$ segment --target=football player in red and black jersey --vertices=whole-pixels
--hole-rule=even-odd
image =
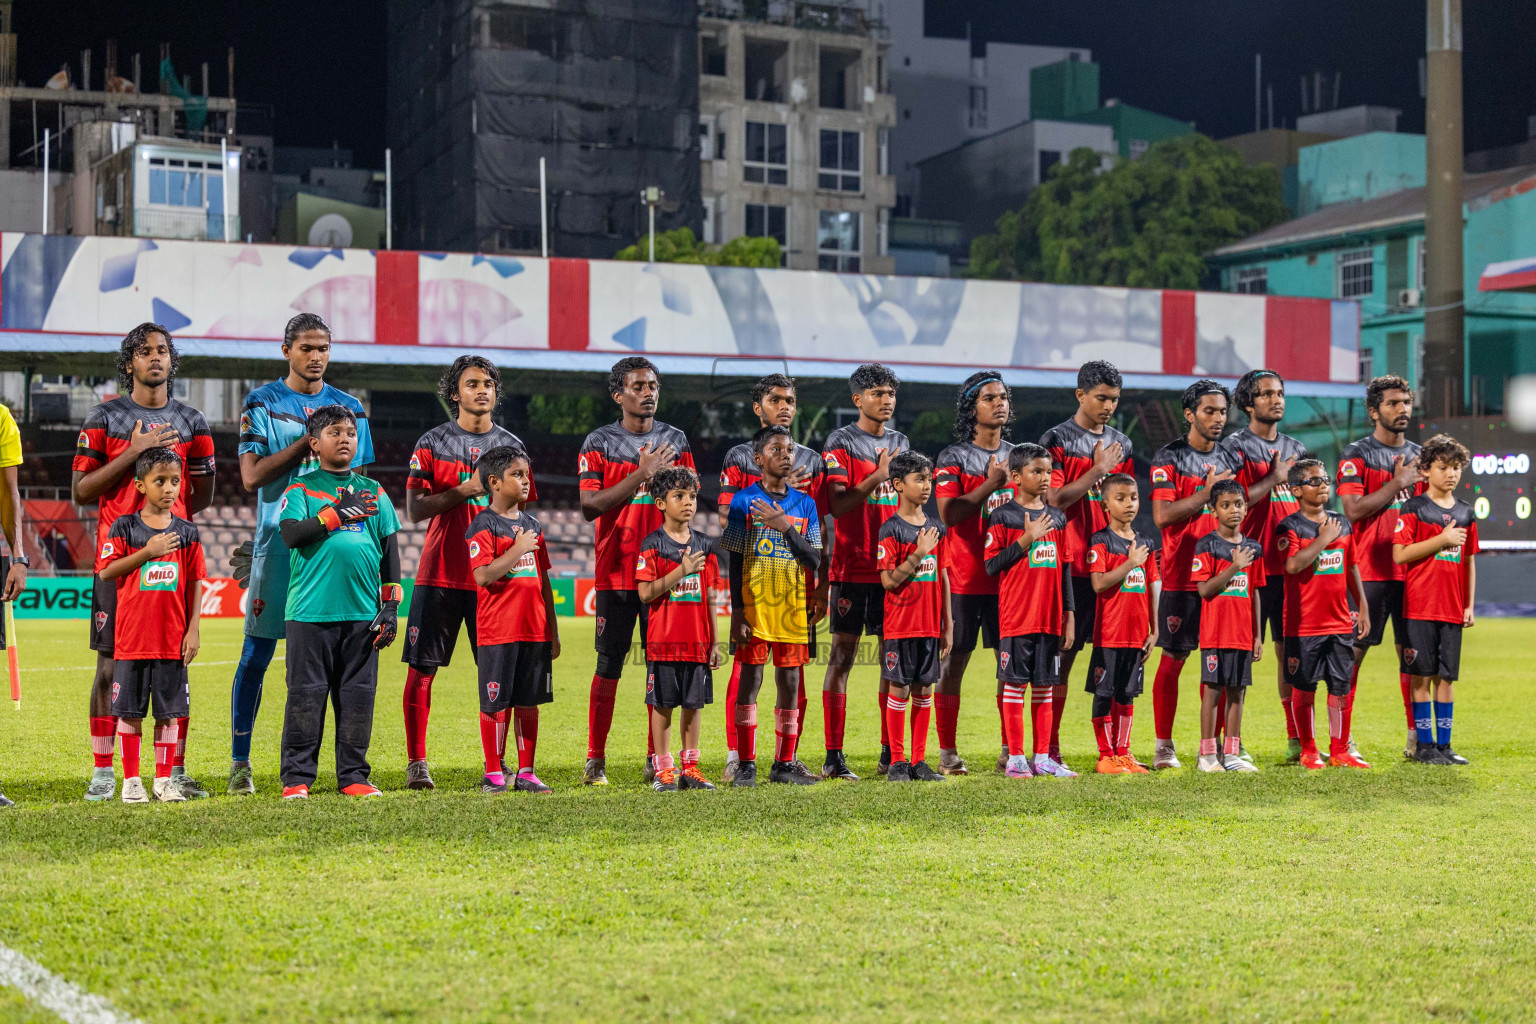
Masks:
[[[1154,521],[1162,532],[1163,545],[1159,562],[1163,583],[1158,609],[1159,645],[1163,652],[1153,684],[1154,725],[1157,742],[1153,760],[1156,768],[1180,768],[1171,732],[1177,709],[1179,676],[1189,653],[1200,646],[1201,601],[1189,571],[1198,539],[1215,529],[1215,517],[1208,504],[1214,484],[1234,477],[1239,467],[1236,458],[1218,444],[1225,427],[1230,401],[1228,389],[1213,380],[1202,379],[1187,387],[1181,398],[1188,434],[1157,451],[1151,463],[1151,496]]]
[[[771,374],[758,379],[751,391],[751,405],[763,428],[774,426],[790,427],[797,410],[797,397],[794,379],[783,374]],[[726,524],[731,503],[736,494],[758,482],[762,475],[754,459],[753,444],[749,441],[732,447],[725,456],[717,501],[722,530]],[[822,520],[822,536],[830,536],[825,485],[825,465],[820,453],[797,442],[794,446],[794,469],[787,481],[788,486],[813,498]],[[727,690],[725,724],[727,755],[723,783],[732,785],[739,760],[735,715],[728,710],[735,708],[748,645],[733,643],[734,653],[732,671]],[[827,572],[820,572],[810,597],[810,622],[813,627],[824,618],[827,610],[829,578]],[[795,736],[797,744],[803,732],[807,701],[803,666],[799,666],[800,682]],[[813,628],[810,647],[814,658],[815,637]],[[728,560],[732,555],[727,551],[722,553]]]
[[[1404,664],[1412,673],[1412,698],[1417,744],[1415,758],[1419,763],[1464,765],[1470,762],[1451,747],[1454,683],[1458,675],[1463,630],[1474,625],[1475,558],[1480,546],[1474,510],[1454,493],[1470,457],[1467,449],[1449,435],[1439,434],[1424,443],[1417,463],[1425,477],[1426,491],[1405,501],[1394,526],[1392,557],[1395,563],[1407,569],[1403,598],[1408,644],[1403,653]]]
[[[408,762],[406,776],[408,789],[434,789],[426,757],[432,683],[438,670],[450,664],[461,625],[468,627],[472,654],[477,654],[478,642],[476,610],[480,592],[471,571],[466,532],[472,519],[490,503],[475,467],[482,454],[499,446],[523,447],[518,437],[492,422],[492,413],[501,394],[501,377],[495,365],[480,355],[458,357],[438,381],[438,398],[454,411],[454,418],[428,431],[416,442],[410,460],[406,494],[406,520],[429,523],[416,573],[402,656],[408,668],[402,701]],[[537,497],[531,476],[527,488],[528,501]]]
[[[1346,446],[1341,455],[1335,486],[1344,512],[1353,529],[1353,553],[1363,579],[1372,630],[1356,640],[1354,653],[1356,684],[1360,666],[1371,647],[1380,645],[1390,619],[1399,660],[1400,687],[1407,728],[1404,756],[1411,759],[1417,754],[1417,732],[1411,696],[1411,675],[1403,657],[1407,636],[1403,613],[1403,593],[1406,568],[1393,562],[1392,545],[1400,505],[1411,497],[1424,492],[1423,475],[1419,467],[1420,445],[1404,437],[1412,416],[1415,394],[1406,380],[1392,374],[1371,379],[1366,390],[1366,412],[1375,425],[1371,434]]]
[[[589,785],[606,785],[606,742],[611,725],[616,690],[637,622],[644,647],[646,624],[645,609],[636,589],[634,571],[641,541],[663,522],[646,485],[657,471],[672,464],[695,468],[691,451],[683,431],[654,419],[660,392],[659,372],[649,360],[635,355],[615,362],[608,379],[609,394],[621,410],[620,420],[594,430],[583,442],[578,461],[581,510],[585,519],[596,524],[596,562],[595,592],[597,665],[590,689],[588,751],[582,782]],[[645,771],[647,784],[653,779],[652,749],[648,749]],[[654,743],[647,729],[648,748]]]
[[[1326,684],[1330,742],[1329,766],[1367,768],[1371,766],[1348,748],[1354,700],[1352,642],[1370,631],[1369,608],[1351,548],[1352,531],[1346,518],[1325,508],[1332,492],[1323,462],[1305,457],[1292,464],[1287,482],[1298,503],[1298,510],[1279,522],[1272,541],[1281,558],[1285,592],[1283,615],[1283,671],[1289,681],[1291,711],[1302,750],[1297,760],[1307,770],[1325,767],[1316,744],[1313,713],[1318,682]],[[1353,597],[1359,616],[1352,616],[1349,604]]]
[[[117,518],[137,511],[144,502],[134,483],[134,466],[139,456],[152,448],[169,447],[184,462],[181,489],[171,511],[186,520],[211,505],[214,487],[214,446],[207,422],[200,412],[170,397],[170,387],[179,366],[179,357],[167,327],[145,322],[126,334],[116,363],[121,396],[91,408],[82,427],[72,468],[72,500],[78,505],[98,505],[96,548],[99,552]],[[111,709],[112,665],[117,586],[97,578],[93,591],[90,645],[99,654],[90,702],[90,728],[95,770],[85,798],[93,801],[110,800],[116,785],[112,769],[115,722]],[[205,797],[209,794],[184,772],[187,721],[181,723],[172,779],[186,798]]]
[[[982,371],[968,377],[959,388],[953,443],[941,451],[935,464],[933,487],[940,519],[949,530],[945,543],[950,561],[951,611],[955,631],[953,647],[944,662],[933,699],[940,750],[939,771],[945,775],[968,775],[967,766],[958,753],[956,736],[963,677],[978,640],[995,652],[999,643],[997,580],[985,573],[985,539],[992,511],[1013,498],[1008,471],[1008,457],[1013,445],[1006,439],[1012,414],[1011,392],[996,371]],[[999,723],[1002,727],[1001,686],[998,690]],[[1006,759],[1006,736],[1004,732],[1002,757]]]
[[[1259,588],[1265,581],[1263,552],[1256,540],[1244,536],[1240,529],[1248,510],[1244,486],[1229,478],[1215,483],[1210,490],[1210,504],[1217,522],[1216,528],[1198,539],[1188,572],[1204,605],[1200,617],[1200,642],[1202,665],[1201,741],[1198,762],[1200,771],[1257,772],[1250,759],[1242,757],[1241,722],[1245,692],[1251,684],[1251,665],[1262,657],[1262,639],[1259,634]],[[1225,744],[1218,748],[1218,734],[1225,731]],[[1224,731],[1218,724],[1218,715],[1223,718]]]
[[[1249,418],[1246,426],[1226,436],[1220,443],[1240,462],[1236,480],[1245,487],[1248,506],[1243,535],[1256,539],[1264,550],[1266,582],[1260,592],[1261,640],[1266,627],[1276,655],[1279,696],[1285,718],[1289,745],[1287,763],[1299,763],[1301,744],[1292,712],[1291,693],[1285,670],[1283,611],[1286,576],[1283,556],[1271,543],[1278,523],[1298,510],[1297,501],[1288,484],[1289,469],[1306,452],[1303,443],[1279,430],[1285,411],[1285,382],[1277,372],[1259,368],[1242,375],[1233,391],[1233,404]]]
[[[1111,473],[1133,474],[1132,445],[1128,436],[1108,424],[1120,401],[1122,378],[1117,368],[1109,362],[1095,359],[1080,366],[1075,394],[1079,407],[1070,419],[1048,430],[1039,443],[1051,453],[1053,464],[1049,502],[1068,514],[1066,557],[1072,567],[1076,633],[1071,646],[1062,652],[1060,681],[1053,692],[1053,729],[1049,754],[1056,762],[1065,764],[1060,752],[1059,731],[1067,697],[1070,672],[1077,655],[1093,638],[1097,602],[1087,562],[1090,538],[1109,523],[1101,502],[1100,482]]]
[[[894,415],[899,379],[886,367],[877,363],[860,365],[849,378],[852,400],[859,412],[858,421],[831,432],[824,446],[827,502],[836,527],[830,566],[830,608],[833,639],[823,686],[824,728],[827,753],[822,771],[823,777],[858,780],[844,758],[843,747],[848,677],[857,654],[861,635],[881,636],[884,598],[875,552],[879,529],[895,511],[897,501],[889,470],[890,458],[911,446],[905,435],[886,426]],[[882,674],[878,692],[882,739],[879,770],[884,771],[890,763],[884,712],[888,685]]]

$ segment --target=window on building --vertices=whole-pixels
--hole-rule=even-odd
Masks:
[[[877,144],[878,162],[877,173],[883,176],[889,174],[889,128],[879,128],[877,132]]]
[[[787,185],[787,131],[785,125],[751,121],[745,123],[745,151],[743,159],[743,177],[746,182],[779,185]]]
[[[778,241],[785,260],[789,250],[787,230],[787,207],[779,205],[761,204],[745,204],[745,235],[752,237],[771,237]]]
[[[725,76],[727,72],[727,41],[717,35],[700,35],[700,65],[702,75]]]
[[[818,234],[817,239],[818,269],[835,271],[856,272],[860,271],[861,239],[861,214],[854,211],[823,211],[818,212]]]
[[[541,248],[541,241],[539,227],[500,227],[496,233],[496,246],[499,251],[514,252],[537,253]]]
[[[1235,271],[1233,290],[1238,293],[1247,294],[1267,294],[1267,267],[1256,267],[1252,268],[1240,268]]]
[[[862,105],[861,58],[859,51],[821,47],[818,51],[819,89],[818,102],[820,107],[826,109],[857,109]]]
[[[969,102],[968,125],[971,129],[985,129],[987,125],[987,87],[972,85],[969,90]]]
[[[1358,355],[1358,364],[1359,370],[1358,383],[1366,383],[1374,377],[1373,364],[1373,350],[1369,348],[1360,348]]]
[[[204,206],[205,178],[222,174],[217,161],[209,162],[193,159],[151,158],[149,162],[149,204],[200,208]]]
[[[788,76],[788,44],[782,41],[750,38],[745,42],[744,81],[744,98],[748,100],[781,103],[785,101]]]
[[[1426,247],[1424,238],[1420,237],[1417,242],[1416,251],[1416,288],[1422,293],[1426,286]]]
[[[1136,139],[1134,138],[1127,141],[1127,152],[1130,159],[1136,159],[1146,153],[1150,146],[1150,141],[1143,139]]]
[[[1061,162],[1062,155],[1061,151],[1043,149],[1038,151],[1038,174],[1037,183],[1042,183],[1048,180],[1050,170]]]
[[[558,60],[560,56],[558,41],[558,21],[554,12],[548,11],[498,7],[486,13],[486,30],[490,46],[501,49],[528,50]]]
[[[1335,258],[1338,297],[1342,299],[1354,299],[1372,296],[1374,289],[1373,280],[1374,250],[1368,247],[1359,249],[1340,251]]]
[[[862,191],[861,174],[861,133],[855,131],[821,130],[818,175],[818,189],[856,193]]]

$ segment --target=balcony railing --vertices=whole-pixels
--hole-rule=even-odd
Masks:
[[[863,36],[881,39],[887,38],[887,29],[883,23],[871,17],[863,0],[699,0],[700,16],[782,25],[790,27]]]
[[[226,215],[214,214],[195,206],[182,209],[137,208],[132,211],[132,235],[139,237],[194,240],[237,241],[241,239],[241,227],[239,214]]]

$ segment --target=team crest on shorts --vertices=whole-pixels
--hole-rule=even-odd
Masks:
[[[885,664],[888,671],[894,672],[898,664],[898,653],[894,651],[885,653]]]
[[[1105,673],[1105,667],[1096,667],[1094,670],[1094,675],[1095,683],[1098,683],[1103,677]]]
[[[851,599],[839,598],[837,603],[839,613],[846,615],[851,608]]]
[[[250,603],[255,615],[259,618],[265,610],[266,602],[262,599],[257,598]]]
[[[1402,652],[1405,665],[1412,665],[1416,663],[1417,659],[1417,653],[1416,649],[1409,647],[1405,647]]]
[[[1287,666],[1287,672],[1293,675],[1299,671],[1299,658],[1295,657],[1289,657],[1286,662]]]
[[[1010,653],[1006,651],[999,652],[999,664],[1002,669],[1007,669],[1010,659]]]
[[[600,616],[596,618],[596,634],[600,636],[603,634],[606,621],[605,617]]]
[[[647,692],[650,693],[654,692],[655,688],[655,672],[648,673],[647,684]]]
[[[1218,665],[1218,654],[1212,653],[1207,655],[1206,660],[1206,665],[1207,671],[1213,674],[1217,671]]]
[[[108,616],[105,611],[97,611],[94,616],[94,620],[95,628],[97,632],[104,630]]]
[[[498,681],[490,681],[486,683],[486,688],[489,699],[493,702],[497,700],[500,689],[500,685]]]
[[[120,691],[120,683],[114,681],[112,685],[112,702],[116,703],[119,697]]]
[[[411,645],[414,646],[418,643],[420,628],[415,626],[410,626],[408,629],[408,638]]]
[[[1166,621],[1168,628],[1171,633],[1177,633],[1182,625],[1182,618],[1178,616],[1167,616]]]

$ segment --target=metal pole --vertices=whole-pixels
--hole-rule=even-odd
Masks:
[[[49,202],[50,198],[49,167],[49,156],[50,130],[45,128],[43,135],[43,174],[42,179],[43,183],[42,206],[42,234],[47,235],[49,227]]]
[[[1442,415],[1456,416],[1465,414],[1464,378],[1465,372],[1462,168],[1463,136],[1461,0],[1427,0],[1426,192],[1425,365],[1421,368],[1424,381],[1444,381],[1445,406]]]
[[[221,181],[223,216],[223,239],[226,243],[230,241],[230,218],[229,214],[230,198],[228,170],[228,150],[227,138],[221,138]]]
[[[540,202],[541,254],[545,259],[549,256],[547,221],[547,192],[546,159],[543,155],[539,159]]]
[[[1261,115],[1262,83],[1262,55],[1257,52],[1255,56],[1254,77],[1255,95],[1254,93],[1255,113],[1254,132],[1262,130]]]
[[[385,249],[392,249],[392,149],[386,148],[385,155],[385,188],[386,210],[386,232]]]
[[[649,219],[649,262],[655,263],[655,203],[648,203]]]

